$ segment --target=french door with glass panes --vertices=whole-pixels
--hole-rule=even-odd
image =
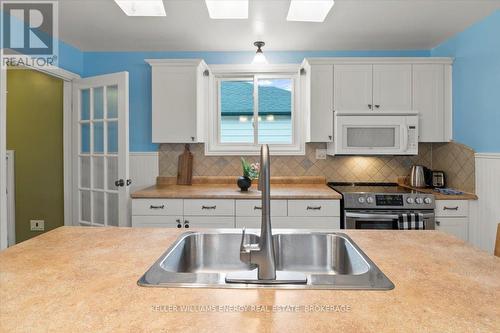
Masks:
[[[74,147],[74,179],[73,204],[74,224],[78,225],[99,226],[129,226],[129,187],[130,183],[128,165],[128,72],[110,74],[86,78],[73,81],[73,85]]]

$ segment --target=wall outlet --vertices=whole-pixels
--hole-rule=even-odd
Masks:
[[[316,159],[319,160],[325,160],[327,157],[327,150],[325,149],[316,149]]]
[[[44,220],[30,220],[30,226],[31,231],[44,231]]]

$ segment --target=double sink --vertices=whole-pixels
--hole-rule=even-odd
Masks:
[[[226,282],[226,276],[232,273],[257,271],[256,265],[244,263],[239,256],[242,233],[231,229],[221,229],[207,232],[188,232],[181,235],[177,240],[138,281],[138,285],[152,287],[197,287],[220,288],[262,288],[295,289],[362,289],[389,290],[394,288],[393,284],[354,242],[350,237],[342,233],[319,232],[299,230],[281,230],[272,236],[273,240],[277,273],[301,273],[308,278],[302,283],[251,284]],[[247,230],[245,240],[250,243],[259,243],[259,230]]]

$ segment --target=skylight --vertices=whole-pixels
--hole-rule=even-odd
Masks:
[[[248,0],[205,0],[209,15],[211,19],[248,19]]]
[[[287,17],[288,21],[319,22],[323,22],[334,4],[334,0],[291,0],[291,1]]]
[[[114,0],[117,4],[123,11],[126,15],[131,16],[166,16],[163,0]]]

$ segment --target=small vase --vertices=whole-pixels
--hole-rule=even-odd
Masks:
[[[252,182],[250,178],[244,176],[240,176],[237,181],[237,184],[241,191],[248,191],[248,188],[250,188]]]

